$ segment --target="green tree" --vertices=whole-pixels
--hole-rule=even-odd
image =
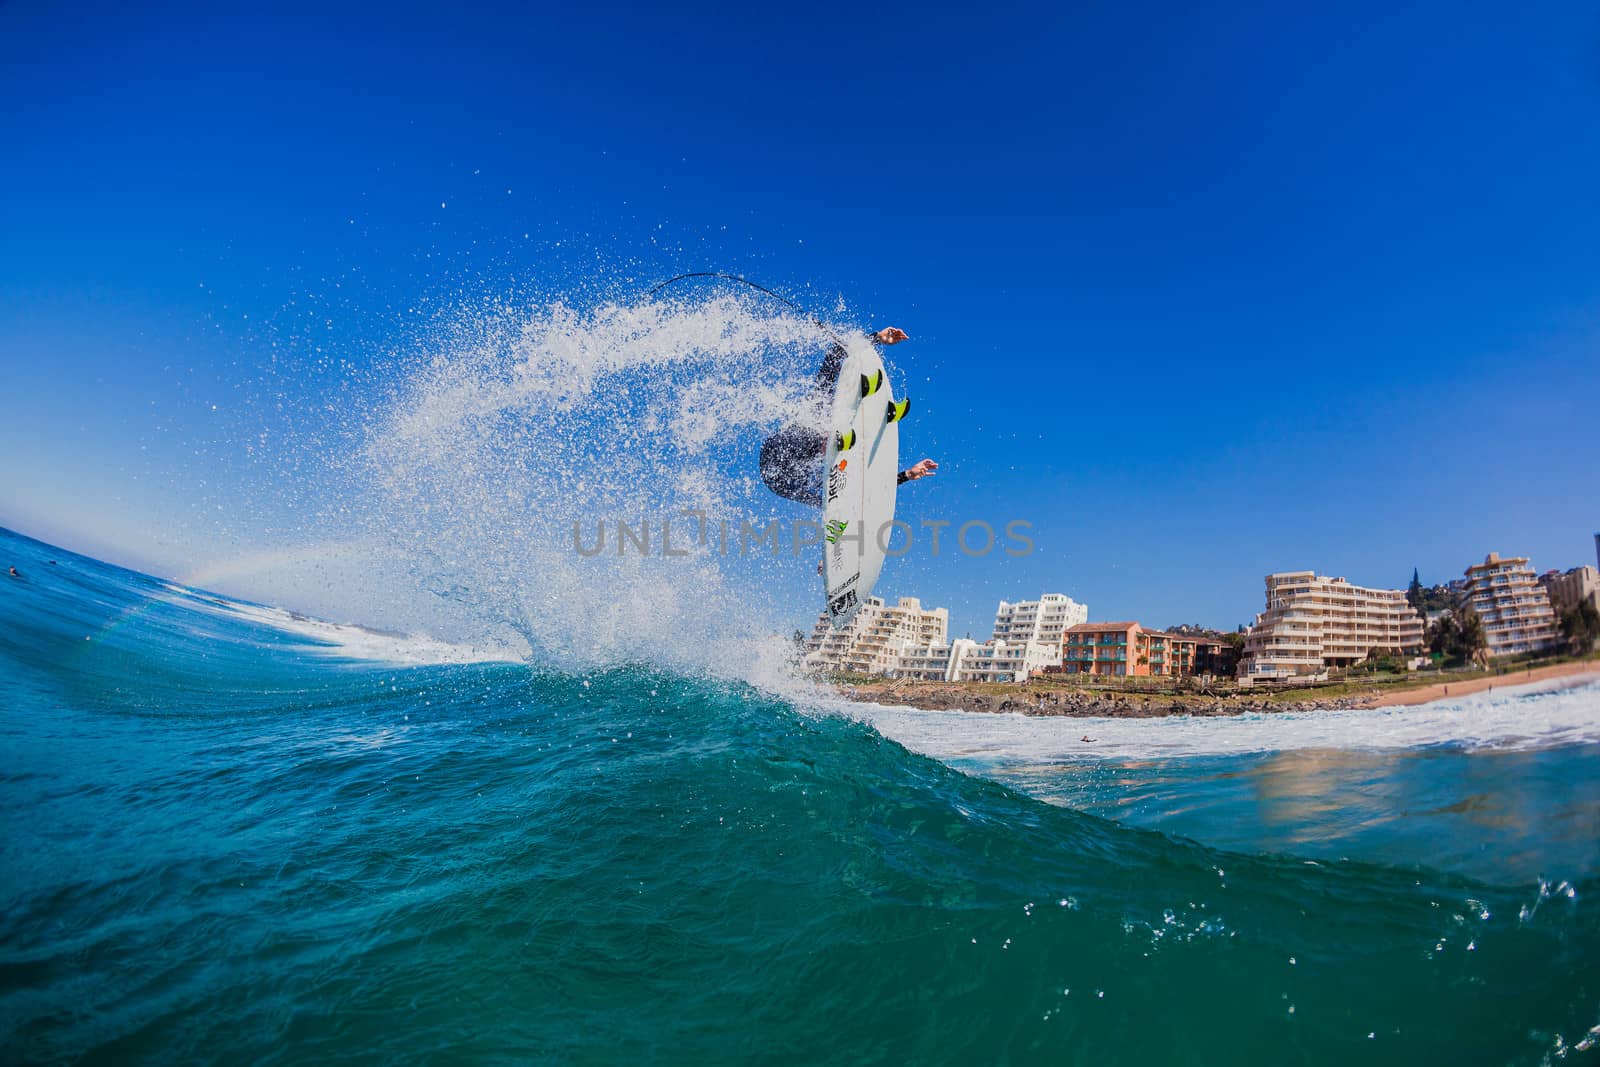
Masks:
[[[1475,610],[1469,606],[1462,606],[1455,613],[1459,618],[1458,637],[1456,649],[1456,656],[1464,661],[1486,660],[1488,648],[1486,634],[1481,618]]]
[[[1397,673],[1403,668],[1398,650],[1376,647],[1370,648],[1366,657],[1355,669],[1370,673],[1388,672]]]
[[[1600,637],[1600,615],[1592,602],[1586,599],[1566,610],[1559,620],[1560,629],[1567,642],[1571,652],[1578,655],[1586,655],[1594,649],[1596,642]]]
[[[1413,576],[1409,585],[1406,596],[1407,601],[1419,614],[1423,614],[1423,591],[1418,570],[1414,567]]]
[[[1428,615],[1444,611],[1450,611],[1455,609],[1461,601],[1459,597],[1451,592],[1448,586],[1442,584],[1424,588],[1414,579],[1413,586],[1407,589],[1407,600],[1425,619]]]
[[[1460,606],[1439,618],[1430,628],[1427,635],[1428,646],[1430,650],[1453,662],[1468,662],[1486,658],[1487,640],[1481,617],[1469,606]]]
[[[1453,614],[1448,613],[1435,620],[1428,628],[1426,634],[1427,646],[1432,653],[1449,658],[1455,645],[1459,631],[1459,624]]]

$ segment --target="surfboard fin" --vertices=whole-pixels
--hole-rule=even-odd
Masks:
[[[882,387],[884,380],[884,371],[880,368],[872,375],[862,374],[860,378],[861,384],[861,394],[863,398],[873,395]]]
[[[910,402],[908,397],[899,401],[890,404],[886,407],[885,424],[899,422],[908,413]]]
[[[836,451],[847,451],[852,448],[856,440],[856,432],[852,429],[841,433],[836,433]]]

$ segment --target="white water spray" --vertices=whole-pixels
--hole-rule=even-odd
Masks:
[[[714,529],[723,520],[811,517],[808,511],[775,498],[758,480],[756,458],[762,436],[787,422],[811,417],[815,396],[811,377],[829,340],[828,328],[754,300],[720,296],[694,303],[657,301],[577,311],[560,303],[524,316],[473,319],[403,378],[370,425],[359,471],[367,536],[380,537],[411,562],[413,575],[528,639],[535,658],[572,667],[639,661],[755,680],[771,675],[787,654],[784,621],[811,605],[792,602],[815,566],[815,555],[742,558],[720,554],[714,536],[701,545],[692,511],[706,514]],[[616,523],[659,523],[664,518],[680,523],[673,535],[686,557],[618,548]],[[577,545],[592,549],[603,523],[613,535],[599,554],[584,556]]]

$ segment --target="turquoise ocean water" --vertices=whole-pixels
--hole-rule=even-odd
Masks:
[[[838,709],[666,668],[545,669],[520,663],[397,663],[229,602],[0,532],[0,561],[23,575],[0,583],[0,1057],[7,1063],[341,1062],[822,1063],[1593,1063],[1600,1012],[1595,690],[1519,695],[1369,722],[1373,745],[1338,748],[1317,721],[1097,723],[1092,757],[1035,720]]]

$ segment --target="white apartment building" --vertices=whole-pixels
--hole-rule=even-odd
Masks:
[[[1054,666],[1047,646],[1037,642],[1009,643],[1003,641],[980,643],[962,637],[948,644],[938,644],[910,650],[902,655],[898,665],[891,673],[895,678],[924,681],[1020,683],[1041,672],[1045,666]]]
[[[1481,616],[1490,655],[1497,656],[1539,651],[1557,644],[1555,618],[1547,590],[1539,584],[1526,557],[1503,558],[1492,552],[1480,563],[1466,568],[1468,604]]]
[[[1063,644],[1063,633],[1072,626],[1087,622],[1088,608],[1061,594],[1046,593],[1039,600],[1013,603],[1001,601],[997,609],[992,640],[1010,643],[1032,641],[1059,647]]]
[[[1020,683],[1049,666],[1059,666],[1061,662],[1061,644],[1048,646],[1036,641],[1012,643],[1002,640],[994,640],[981,645],[974,644],[958,661],[951,663],[950,681]]]
[[[1062,594],[1046,592],[1038,600],[1013,603],[1001,600],[997,609],[991,643],[997,645],[1004,644],[1009,649],[1029,645],[1038,646],[1024,654],[1030,673],[1046,666],[1060,666],[1065,631],[1088,620],[1088,607]],[[1001,658],[1009,662],[1017,657],[1014,651]]]
[[[961,638],[947,644],[939,643],[912,649],[903,654],[893,673],[896,678],[934,682],[952,681],[961,670],[968,656],[980,645],[971,639]]]
[[[819,615],[812,634],[806,641],[805,665],[810,669],[887,675],[897,669],[902,655],[908,651],[946,644],[949,612],[945,608],[923,609],[918,598],[902,597],[892,607],[879,597],[868,597],[849,626],[840,630],[832,629],[826,614]]]
[[[901,597],[893,607],[876,597],[868,597],[849,627],[834,631],[825,614],[821,615],[805,645],[804,665],[813,670],[875,674],[922,681],[974,681],[1020,683],[1047,667],[1060,666],[1064,630],[1087,619],[1087,608],[1060,594],[1046,594],[1036,601],[1013,603],[1002,601],[996,614],[995,637],[982,645],[967,638],[948,640],[948,609],[924,609],[917,598]]]
[[[1366,658],[1374,648],[1411,656],[1422,651],[1424,622],[1406,600],[1404,591],[1357,587],[1342,577],[1329,578],[1303,571],[1278,573],[1266,576],[1266,609],[1247,630],[1238,677],[1249,680],[1283,678],[1319,674],[1332,667],[1348,667]]]

